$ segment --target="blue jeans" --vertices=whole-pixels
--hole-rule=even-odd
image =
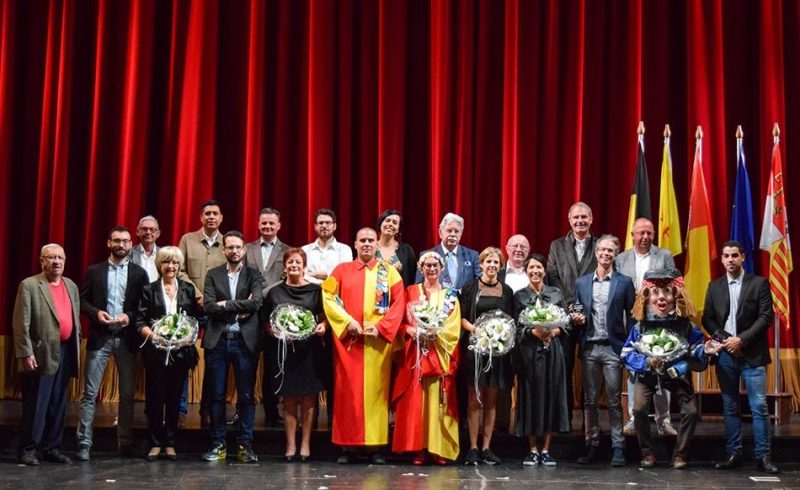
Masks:
[[[137,362],[138,358],[137,353],[130,353],[123,337],[107,337],[99,350],[87,350],[85,360],[85,383],[80,405],[79,422],[77,430],[77,438],[78,446],[92,447],[93,438],[93,426],[96,400],[106,367],[111,356],[115,359],[119,382],[118,426],[117,425],[118,445],[121,449],[134,445],[135,441],[132,431],[132,426],[134,407],[134,394]]]
[[[726,450],[728,454],[740,454],[742,450],[742,426],[740,414],[740,379],[743,380],[748,399],[749,406],[754,419],[752,423],[756,458],[769,456],[770,450],[769,420],[766,393],[766,366],[752,367],[743,359],[738,359],[723,351],[720,355],[716,370],[722,395],[724,414],[724,422],[726,437]]]
[[[205,350],[205,376],[209,377],[209,385],[211,392],[211,443],[213,447],[226,444],[226,428],[225,411],[228,364],[233,366],[237,389],[237,408],[239,415],[239,430],[237,438],[238,443],[245,446],[251,446],[253,439],[253,430],[255,410],[254,393],[258,355],[250,352],[241,337],[228,340],[223,336],[212,349]]]

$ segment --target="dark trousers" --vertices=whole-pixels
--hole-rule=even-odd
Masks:
[[[211,438],[212,446],[224,445],[226,438],[226,415],[225,410],[227,379],[227,369],[229,365],[233,366],[237,389],[237,410],[239,414],[239,430],[237,438],[240,445],[251,446],[253,439],[253,426],[255,410],[254,391],[258,355],[250,352],[242,338],[225,339],[223,335],[212,349],[205,350],[206,376],[209,380],[211,399]]]
[[[70,360],[71,352],[67,343],[61,343],[58,371],[53,375],[47,375],[32,373],[22,373],[22,389],[23,413],[19,448],[20,452],[34,450],[38,448],[48,451],[60,448],[64,432]]]
[[[145,413],[147,417],[150,443],[150,447],[174,447],[179,424],[181,396],[183,387],[187,379],[188,367],[184,359],[175,359],[172,364],[165,366],[164,362],[166,353],[162,351],[144,353],[144,363],[146,372],[145,389]]]
[[[561,339],[565,366],[565,381],[567,388],[567,404],[571,429],[572,425],[571,421],[574,408],[574,395],[573,374],[576,356],[576,351],[580,343],[581,329],[573,328],[568,335],[562,335],[558,337]]]
[[[676,457],[687,458],[690,440],[694,433],[698,418],[698,413],[692,384],[688,379],[684,378],[669,379],[662,377],[661,382],[662,389],[669,389],[672,399],[677,399],[680,409],[681,417],[672,458]],[[652,438],[649,417],[651,403],[657,387],[657,378],[653,375],[648,375],[644,377],[638,377],[635,386],[635,396],[634,419],[635,428],[642,456],[652,455]]]
[[[279,403],[279,397],[274,392],[271,382],[275,374],[270,367],[277,365],[276,359],[278,344],[278,340],[271,336],[266,336],[265,347],[263,354],[262,398],[262,404],[265,414],[265,423],[276,422],[279,417],[278,405]]]

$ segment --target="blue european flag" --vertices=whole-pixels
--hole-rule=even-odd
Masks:
[[[732,211],[730,233],[730,239],[738,241],[743,245],[746,256],[743,266],[746,272],[754,273],[754,264],[753,255],[755,247],[752,202],[749,178],[745,162],[742,138],[737,138],[737,174]]]

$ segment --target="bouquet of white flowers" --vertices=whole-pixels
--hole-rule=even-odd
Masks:
[[[440,334],[444,327],[444,323],[449,313],[431,303],[423,296],[418,299],[407,304],[407,316],[409,321],[417,330],[417,336],[426,339],[434,339]]]
[[[292,304],[285,303],[277,306],[270,315],[270,325],[276,337],[280,339],[296,341],[303,340],[313,335],[316,325],[316,320],[314,314],[310,311],[302,307]]]
[[[196,319],[182,311],[180,312],[166,315],[155,321],[152,326],[153,335],[149,339],[156,348],[166,351],[165,364],[168,364],[171,351],[187,346],[192,345],[196,342],[198,334],[198,323]]]
[[[633,344],[638,351],[642,354],[668,362],[678,359],[688,352],[689,345],[686,339],[676,331],[659,327],[643,330],[638,341]]]
[[[487,355],[494,357],[505,355],[513,348],[515,340],[515,325],[513,319],[508,315],[500,310],[492,310],[479,316],[474,325],[476,330],[470,335],[470,343],[469,350],[481,355]]]
[[[538,298],[535,304],[527,306],[520,314],[518,320],[520,324],[528,326],[532,328],[550,329],[561,328],[569,324],[570,319],[563,308],[553,304],[548,304],[542,305]]]

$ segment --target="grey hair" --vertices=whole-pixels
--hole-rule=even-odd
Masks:
[[[52,248],[63,248],[60,244],[56,243],[48,243],[41,248],[40,253],[40,257],[44,257],[44,254],[47,249]]]
[[[462,230],[464,229],[464,219],[460,216],[452,212],[448,212],[443,218],[439,226],[440,231],[444,229],[448,223],[454,221],[459,224]]]
[[[593,216],[592,210],[590,206],[584,202],[580,201],[578,201],[571,205],[568,211],[568,215],[567,218],[569,219],[573,210],[574,209],[580,207],[584,208],[587,210],[590,217]]]
[[[141,226],[144,221],[152,220],[156,223],[157,227],[161,228],[158,221],[154,216],[150,215],[146,215],[141,218],[140,219],[137,225],[137,228]]]

